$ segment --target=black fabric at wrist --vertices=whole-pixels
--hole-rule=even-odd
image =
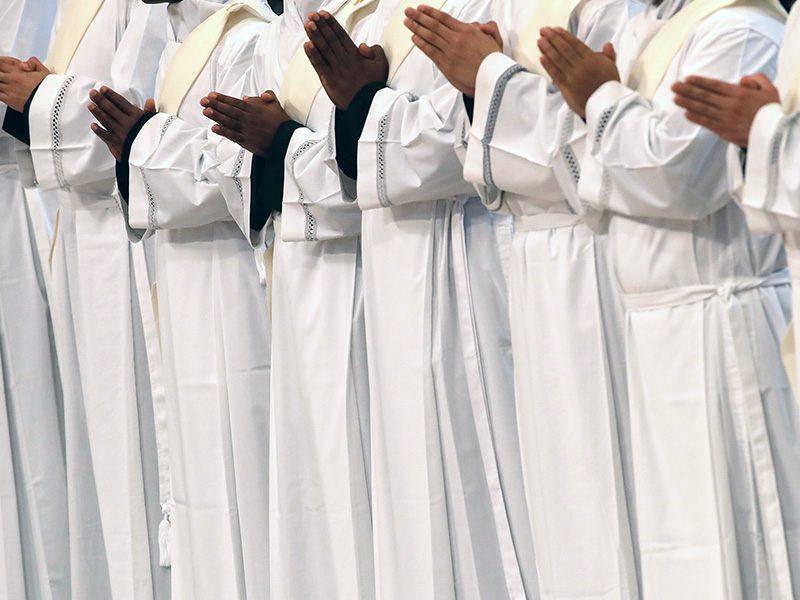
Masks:
[[[287,120],[280,124],[274,136],[268,157],[253,155],[251,170],[250,228],[255,231],[259,231],[263,228],[272,212],[281,212],[284,187],[284,165],[290,142],[296,130],[303,127],[300,123],[291,120]]]
[[[337,108],[335,114],[335,128],[337,163],[340,170],[348,177],[352,179],[357,179],[358,147],[358,142],[362,133],[375,95],[388,86],[383,82],[374,82],[364,86],[355,96],[346,110],[342,111]]]
[[[41,85],[41,82],[33,91],[28,98],[21,113],[7,106],[6,113],[2,127],[4,131],[26,145],[30,145],[30,135],[29,118],[31,105],[35,95]]]
[[[120,194],[125,201],[128,202],[129,196],[129,163],[132,146],[136,138],[146,123],[158,113],[150,112],[145,112],[137,121],[127,135],[124,141],[121,160],[116,163],[116,170],[117,186]]]
[[[473,97],[470,97],[465,94],[462,94],[463,101],[470,124],[472,124],[474,112],[474,104],[475,102]]]

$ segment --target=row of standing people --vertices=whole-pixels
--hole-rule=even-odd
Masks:
[[[5,485],[23,534],[4,530],[4,552],[22,549],[7,569],[11,597],[76,598],[483,598],[793,598],[798,588],[798,412],[778,353],[791,295],[780,238],[751,233],[729,185],[726,142],[687,119],[672,98],[671,84],[696,73],[732,81],[761,70],[774,77],[785,15],[776,3],[706,0],[546,2],[449,0],[421,13],[408,2],[288,1],[280,18],[261,5],[183,0],[166,9],[131,1],[73,0],[64,5],[46,63],[2,61],[0,97],[10,106],[3,127],[18,140],[18,159],[7,161],[29,186],[57,189],[59,208],[49,256],[40,240],[25,250],[39,305],[49,296],[62,392],[38,395],[46,421],[19,412],[23,391],[6,384],[10,453]],[[617,72],[582,88],[571,69],[587,56],[581,41],[615,59]],[[14,180],[14,199],[25,218],[13,234],[26,240],[37,216]],[[19,428],[33,422],[46,446],[25,446]],[[23,468],[33,461],[51,488],[26,501],[39,479]],[[16,344],[3,353],[4,376],[19,353]],[[38,304],[25,301],[11,306],[29,316]],[[778,183],[771,193],[793,195]]]

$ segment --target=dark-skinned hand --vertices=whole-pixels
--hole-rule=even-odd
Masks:
[[[307,56],[317,72],[324,89],[335,106],[341,110],[346,110],[355,96],[365,85],[376,82],[386,82],[389,70],[389,65],[383,50],[379,45],[369,46],[363,44],[356,46],[348,34],[330,13],[322,11],[310,14],[305,27],[309,40],[304,46]]]
[[[594,92],[605,83],[612,81],[620,81],[620,76],[616,64],[616,55],[612,44],[606,43],[602,52],[595,52],[569,32],[560,27],[554,28],[547,27],[540,30],[541,37],[538,42],[538,47],[542,53],[541,62],[571,109],[580,116],[585,118],[587,102]]]
[[[685,81],[673,83],[672,90],[676,95],[675,103],[686,110],[686,116],[688,120],[712,131],[723,139],[741,147],[747,147],[752,124],[758,111],[767,104],[780,102],[780,93],[765,74],[744,77],[738,85],[714,79],[690,75]]]
[[[22,112],[26,103],[35,89],[50,72],[35,58],[29,59],[42,67],[32,71],[25,68],[25,64],[14,58],[4,57],[0,59],[0,100],[16,111]]]
[[[130,102],[110,88],[104,86],[97,90],[91,90],[90,95],[91,102],[87,107],[100,124],[94,123],[91,126],[93,132],[105,143],[116,160],[121,160],[125,140],[132,129],[145,112],[156,112],[155,102],[151,99],[147,100],[143,110]]]
[[[483,60],[492,53],[502,51],[503,43],[496,23],[492,22],[484,24],[473,23],[469,24],[459,21],[446,13],[426,5],[420,5],[418,9],[408,8],[405,12],[406,18],[404,22],[407,28],[413,32],[412,40],[435,64],[452,85],[467,96],[474,97],[478,71]]]
[[[268,91],[258,96],[240,99],[214,92],[201,99],[200,104],[205,107],[202,113],[217,124],[212,127],[212,131],[238,144],[255,155],[265,157],[269,155],[275,134],[281,124],[292,119],[284,110],[273,92]]]

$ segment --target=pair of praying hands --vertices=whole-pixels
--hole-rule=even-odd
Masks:
[[[33,57],[26,61],[22,61],[11,57],[0,57],[0,102],[4,103],[17,112],[22,112],[28,100],[33,92],[50,72],[37,58]]]

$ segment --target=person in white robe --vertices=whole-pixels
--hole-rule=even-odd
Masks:
[[[406,12],[414,41],[464,94],[465,112],[458,146],[464,149],[464,173],[491,209],[514,216],[514,239],[511,247],[510,300],[518,422],[526,493],[534,534],[540,591],[543,598],[639,598],[627,492],[633,490],[629,463],[626,473],[620,456],[627,453],[627,407],[621,305],[607,270],[604,241],[589,228],[585,209],[575,200],[586,127],[574,114],[539,64],[537,43],[541,26],[562,24],[595,51],[614,38],[628,19],[628,3],[623,0],[594,0],[562,3],[558,10],[548,2],[509,1],[492,5],[493,22],[481,30],[425,5]],[[502,37],[493,39],[495,28]]]
[[[147,263],[143,250],[130,248],[112,192],[114,187],[114,162],[90,128],[92,117],[86,108],[90,89],[111,81],[132,98],[145,98],[152,93],[158,56],[165,43],[166,14],[163,8],[151,8],[135,0],[73,0],[61,4],[46,67],[37,59],[28,60],[17,84],[16,131],[29,145],[20,162],[25,182],[58,191],[60,206],[51,255],[51,307],[64,396],[64,427],[69,515],[71,587],[74,598],[155,599],[169,597],[169,571],[161,566],[157,535],[161,513],[154,410],[160,403],[156,364],[157,340],[144,332],[154,329]]]
[[[46,290],[46,272],[41,260],[33,222],[41,213],[35,202],[28,203],[16,163],[15,139],[0,130],[0,195],[5,209],[0,236],[0,369],[2,373],[0,385],[0,439],[3,443],[0,482],[0,553],[3,557],[0,573],[0,597],[15,598],[66,600],[70,597],[67,503],[63,438],[60,420],[62,402]],[[0,24],[0,55],[26,57],[46,50],[56,11],[56,2],[49,0],[16,0],[8,3]],[[20,61],[2,59],[2,69],[21,69]],[[5,101],[5,79],[0,73],[0,101]],[[0,103],[0,121],[5,117],[5,105]]]
[[[170,545],[173,596],[176,600],[267,599],[270,595],[268,504],[269,500],[269,428],[270,330],[265,287],[261,284],[252,249],[230,217],[218,184],[197,175],[216,164],[212,149],[220,138],[212,133],[199,100],[212,90],[240,95],[245,75],[252,63],[255,46],[274,14],[266,4],[201,0],[184,0],[169,5],[169,42],[161,58],[156,88],[159,113],[144,112],[108,88],[93,91],[91,109],[102,126],[94,128],[119,158],[118,181],[131,239],[154,237],[156,254],[156,294],[167,389],[167,418],[172,486]]]
[[[545,28],[539,44],[543,64],[574,111],[586,118],[588,141],[578,190],[583,201],[607,214],[611,267],[625,304],[632,447],[643,596],[690,599],[793,598],[800,592],[800,556],[798,552],[800,468],[798,411],[779,354],[780,339],[787,328],[789,281],[780,238],[750,233],[742,211],[729,192],[726,171],[726,143],[711,132],[687,120],[674,100],[671,84],[689,75],[714,76],[733,83],[756,71],[774,75],[785,15],[779,4],[767,1],[743,4],[717,0],[668,0],[648,3],[643,13],[628,22],[616,50],[609,45],[596,54],[563,29]]]
[[[367,599],[375,598],[369,480],[369,410],[360,255],[360,209],[343,191],[332,148],[327,142],[333,108],[306,57],[304,23],[312,10],[350,11],[354,1],[288,2],[282,15],[259,42],[246,100],[211,94],[204,102],[207,116],[218,123],[214,129],[239,144],[221,145],[220,154],[223,171],[228,173],[229,209],[247,237],[259,248],[270,229],[274,234],[271,286],[272,340],[270,550],[273,597],[300,599],[328,598]],[[348,22],[355,36],[378,3],[362,1]],[[305,99],[308,111],[297,108]]]
[[[800,82],[798,56],[800,40],[794,37],[800,29],[800,9],[795,8],[790,14],[779,60],[778,74],[774,83],[763,73],[749,74],[736,84],[705,77],[691,76],[673,86],[677,104],[685,110],[688,119],[711,130],[731,144],[728,154],[729,182],[732,191],[741,203],[751,229],[758,232],[782,234],[793,286],[792,303],[794,316],[800,315],[800,205],[797,198],[800,187],[796,167],[800,153],[797,122],[800,109]],[[798,355],[797,351],[800,329],[793,324],[783,345],[784,357],[789,374],[795,377],[794,390],[797,395]]]
[[[537,598],[538,593],[530,528],[523,494],[516,429],[505,284],[491,217],[465,181],[454,148],[460,95],[415,47],[403,25],[404,2],[384,1],[378,6],[357,48],[331,15],[325,12],[308,30],[312,43],[307,52],[337,110],[328,143],[335,150],[338,167],[346,178],[355,179],[355,196],[362,211],[362,237],[370,396],[372,491],[376,588],[377,598]],[[443,2],[443,9],[466,21],[486,20],[489,2]],[[388,76],[365,81],[364,72],[379,73],[371,63],[385,61]]]

